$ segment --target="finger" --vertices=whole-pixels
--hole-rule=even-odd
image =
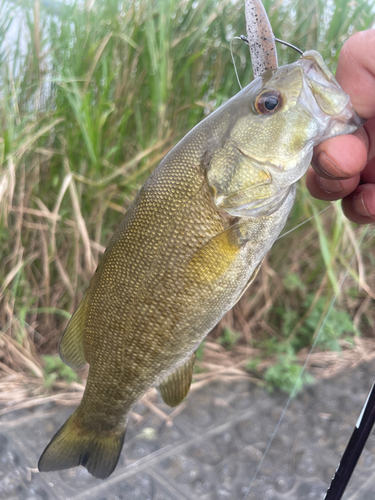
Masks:
[[[336,200],[345,197],[355,190],[360,180],[359,174],[356,175],[348,179],[343,179],[339,180],[335,179],[328,179],[318,176],[312,168],[308,169],[306,177],[306,185],[311,195],[316,198],[328,201]]]
[[[368,144],[368,160],[372,160],[375,156],[375,118],[372,118],[366,122],[363,128],[357,131],[358,133],[361,130],[365,133],[367,138]]]
[[[350,195],[343,199],[342,204],[343,211],[347,218],[359,224],[375,223],[375,184],[365,184],[357,187]]]
[[[361,176],[361,184],[367,184],[365,183],[375,184],[375,158],[373,158],[366,166],[364,170],[362,171]]]
[[[336,77],[343,90],[350,95],[352,104],[359,115],[364,118],[370,118],[375,116],[375,60],[373,48],[375,45],[375,29],[357,33],[350,37],[345,43],[340,53]]]
[[[312,161],[312,165],[316,173],[321,177],[328,179],[336,178],[341,179],[346,179],[357,175],[363,170],[367,162],[368,138],[364,130],[360,129],[354,134],[335,137],[325,141],[314,149],[314,155]]]

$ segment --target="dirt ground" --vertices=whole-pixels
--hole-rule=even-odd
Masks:
[[[51,437],[74,409],[49,403],[32,409],[23,409],[0,416],[0,499],[17,500],[87,499],[94,500],[225,500],[260,500],[322,500],[359,415],[375,376],[375,362],[361,364],[356,369],[344,371],[332,378],[320,381],[306,389],[289,406],[254,480],[253,477],[281,414],[287,398],[284,394],[268,392],[248,381],[216,381],[190,393],[178,414],[167,420],[142,402],[134,408],[139,420],[130,419],[123,452],[115,472],[105,481],[94,479],[83,467],[52,473],[39,473],[36,468],[38,458]],[[373,500],[375,496],[375,437],[372,433],[345,495],[345,500]]]

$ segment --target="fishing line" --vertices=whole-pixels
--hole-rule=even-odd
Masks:
[[[324,327],[327,319],[335,303],[337,298],[341,291],[344,282],[348,274],[356,254],[354,247],[354,252],[349,264],[346,269],[343,277],[339,285],[337,293],[333,297],[326,315],[310,350],[303,365],[295,383],[291,393],[275,427],[262,457],[251,480],[249,485],[243,498],[245,500],[249,494],[252,485],[257,476],[260,469],[266,457],[275,437],[282,422],[285,414],[293,398],[296,394],[296,390],[299,383],[314,349],[315,349]],[[358,246],[359,249],[366,234],[368,229],[368,224],[361,237]]]
[[[249,42],[247,38],[243,35],[239,36],[237,36],[233,37],[230,43],[230,48],[231,56],[234,67],[235,72],[238,83],[241,90],[243,88],[240,82],[237,70],[232,48],[233,40],[237,39],[242,41],[249,45]],[[303,55],[303,51],[295,46],[289,43],[275,37],[274,39],[276,43],[277,42],[295,50],[296,51],[300,54]]]
[[[322,213],[333,206],[337,202],[333,202],[317,213],[307,219],[291,229],[279,236],[276,240],[277,241],[288,234],[292,232],[303,225]]]
[[[275,37],[274,38],[275,42],[277,42],[295,50],[296,51],[301,55],[303,55],[303,51],[292,44],[288,42],[282,40]],[[249,45],[249,41],[248,38],[243,35],[242,35],[238,38],[241,40],[247,44],[248,45]],[[239,37],[235,37],[237,38]]]
[[[236,36],[234,37],[233,37],[230,43],[230,48],[231,56],[235,71],[236,76],[240,89],[242,90],[243,87],[242,86],[240,82],[238,74],[234,57],[233,52],[232,46],[234,38],[235,39],[242,40],[241,37]]]

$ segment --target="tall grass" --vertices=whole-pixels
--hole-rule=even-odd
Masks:
[[[0,341],[0,366],[39,373],[39,354],[56,352],[58,340],[69,316],[74,310],[110,237],[140,186],[167,151],[190,129],[210,112],[239,90],[232,65],[229,47],[232,37],[245,32],[243,2],[232,0],[97,0],[91,3],[74,2],[68,6],[60,2],[19,0],[0,2],[0,298],[0,325],[4,334]],[[264,356],[289,355],[288,363],[311,342],[328,309],[331,291],[338,291],[343,268],[347,267],[360,231],[349,224],[337,204],[313,221],[282,239],[264,266],[257,282],[234,310],[226,316],[212,336],[222,336],[222,332],[236,330],[244,333],[239,342],[248,342]],[[375,0],[298,1],[264,0],[276,36],[305,49],[318,49],[333,70],[342,44],[351,33],[371,27],[374,19]],[[337,311],[332,335],[326,339],[325,347],[340,348],[339,335],[354,332],[353,324],[368,334],[374,331],[374,316],[370,307],[374,282],[373,261],[369,240],[370,229],[346,284],[347,296],[341,307],[351,314],[348,320],[343,311]],[[298,199],[289,222],[289,228],[315,214],[324,204],[312,200],[300,182]],[[250,83],[252,75],[247,46],[234,42],[233,48],[242,84]],[[297,58],[295,52],[279,47],[279,60],[282,65]],[[22,362],[9,338],[22,348]],[[343,317],[347,326],[342,332]]]

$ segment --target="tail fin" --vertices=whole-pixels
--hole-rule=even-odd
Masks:
[[[94,476],[101,479],[105,479],[112,473],[116,466],[123,446],[126,428],[120,433],[115,432],[97,433],[91,430],[87,431],[79,425],[77,411],[75,411],[55,435],[47,446],[39,460],[38,467],[39,471],[44,472],[65,469],[77,466],[82,465]]]

